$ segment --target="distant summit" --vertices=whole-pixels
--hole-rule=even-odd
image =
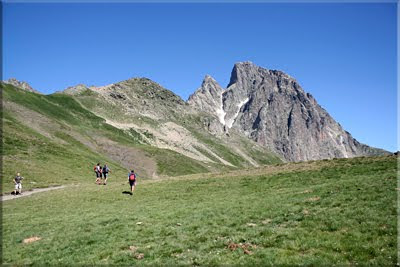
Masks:
[[[203,111],[213,114],[217,114],[219,120],[222,125],[226,125],[224,120],[225,114],[223,108],[222,95],[224,90],[215,80],[215,79],[208,75],[206,75],[203,81],[201,86],[195,93],[190,96],[188,100],[188,104],[197,107]]]
[[[10,78],[10,79],[3,81],[4,83],[9,84],[24,90],[40,94],[42,94],[30,86],[27,82],[23,81],[20,81],[14,78]]]
[[[370,147],[360,143],[341,127],[316,101],[311,94],[305,92],[295,79],[282,71],[265,69],[247,61],[236,63],[232,70],[229,84],[225,91],[216,81],[208,76],[204,80],[201,87],[190,97],[188,103],[194,108],[214,115],[222,125],[224,131],[237,131],[261,145],[266,147],[290,161],[301,161],[331,158],[343,158],[383,154],[387,151]],[[212,129],[218,129],[215,125]]]

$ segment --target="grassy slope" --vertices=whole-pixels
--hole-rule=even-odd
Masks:
[[[29,183],[24,184],[25,190],[37,187],[45,187],[51,185],[64,184],[80,182],[93,182],[93,175],[91,171],[94,165],[98,161],[104,162],[107,161],[113,165],[114,171],[118,174],[122,173],[122,168],[116,163],[97,153],[95,153],[84,146],[76,140],[64,133],[54,132],[53,134],[68,142],[65,144],[59,144],[28,127],[14,118],[13,114],[4,109],[3,116],[3,178],[3,192],[9,192],[14,188],[11,181],[17,170],[24,176],[29,178]],[[81,125],[86,125],[82,128],[89,128],[94,125],[101,123],[101,119],[86,111],[80,108],[79,104],[66,97],[61,98],[57,97],[40,95],[16,89],[13,86],[7,85],[3,87],[3,100],[10,101],[40,113],[50,119],[57,124],[72,126]]]
[[[396,193],[396,173],[397,159],[393,157],[357,158],[271,166],[271,171],[266,167],[256,170],[226,174],[201,176],[197,175],[164,180],[159,182],[140,182],[134,196],[121,193],[129,188],[121,178],[117,177],[107,186],[88,185],[79,189],[68,188],[17,199],[3,203],[3,263],[24,264],[163,264],[310,264],[318,265],[335,264],[361,264],[394,265],[396,261],[397,246]],[[30,244],[23,244],[21,240],[37,235],[43,239]],[[234,248],[239,243],[248,245],[249,254],[244,253],[244,248]],[[134,258],[143,252],[144,258],[140,260]],[[138,247],[135,252],[130,250],[130,246]]]
[[[25,189],[30,189],[36,187],[43,187],[51,185],[87,182],[93,182],[92,166],[99,161],[103,163],[107,162],[111,165],[115,175],[125,176],[126,170],[120,163],[109,159],[106,155],[93,151],[63,131],[56,131],[49,133],[64,140],[67,144],[61,144],[40,134],[17,120],[11,112],[4,110],[3,115],[3,178],[3,192],[10,192],[13,188],[12,179],[16,172],[20,171],[24,177],[28,176],[31,182],[24,185]],[[93,133],[128,147],[130,146],[141,149],[150,156],[154,155],[156,161],[159,174],[164,175],[180,175],[208,171],[206,165],[172,151],[141,145],[136,138],[119,129],[113,127],[105,123],[104,119],[100,118],[84,108],[70,96],[59,94],[45,96],[17,89],[10,85],[1,84],[4,101],[13,102],[43,115],[55,124],[78,133],[88,139],[92,138]]]
[[[84,146],[71,137],[65,134],[62,136],[69,144],[59,144],[23,125],[7,113],[3,116],[7,119],[3,121],[4,132],[3,145],[3,178],[3,192],[10,192],[13,188],[12,180],[16,172],[20,172],[27,180],[24,184],[24,190],[52,185],[76,183],[85,183],[94,181],[92,170],[93,166],[98,162],[108,162],[113,168],[113,172],[117,175],[125,175],[126,171],[119,164],[108,159],[101,154],[95,153]]]

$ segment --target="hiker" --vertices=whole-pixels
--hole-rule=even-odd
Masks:
[[[109,172],[111,172],[111,171],[107,165],[107,164],[106,162],[102,169],[102,173],[104,178],[104,183],[102,184],[106,185],[107,181],[108,176],[107,178]]]
[[[135,188],[136,180],[136,173],[135,175],[134,170],[130,170],[132,171],[128,174],[128,179],[131,189],[132,194]]]
[[[20,173],[17,173],[17,174],[13,181],[14,181],[15,185],[14,194],[17,195],[17,189],[19,194],[22,194],[22,182],[21,184],[22,179],[24,179],[21,175],[20,177]]]
[[[101,179],[102,175],[102,166],[101,168],[100,163],[96,163],[98,164],[94,167],[94,171],[96,175],[96,183],[99,184],[100,184]]]

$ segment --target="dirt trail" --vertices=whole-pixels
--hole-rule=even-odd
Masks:
[[[31,195],[35,193],[38,193],[53,190],[64,188],[67,187],[63,185],[61,186],[57,186],[53,187],[43,188],[34,189],[30,191],[26,191],[21,195],[13,195],[9,194],[1,196],[1,201],[4,201],[18,198],[25,197]]]

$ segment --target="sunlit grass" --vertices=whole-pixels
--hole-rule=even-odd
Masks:
[[[133,196],[122,193],[130,189],[124,177],[111,177],[108,186],[85,184],[8,201],[3,203],[3,263],[24,264],[171,264],[207,265],[218,264],[311,264],[315,265],[352,264],[394,265],[397,259],[396,174],[396,157],[391,157],[323,161],[303,164],[286,164],[279,166],[277,171],[269,172],[265,166],[262,173],[248,171],[248,175],[230,175],[189,176],[159,181],[140,181]],[[28,244],[22,242],[26,237],[41,237],[38,241]]]

